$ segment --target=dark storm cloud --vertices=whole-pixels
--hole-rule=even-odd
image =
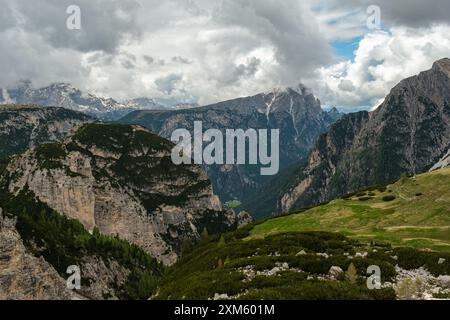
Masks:
[[[221,79],[221,85],[229,85],[238,83],[242,79],[250,78],[255,75],[261,63],[261,60],[255,57],[251,57],[253,58],[248,59],[246,63],[239,64],[228,70],[229,72],[222,75],[220,79]]]
[[[172,61],[176,63],[186,64],[190,64],[193,62],[189,60],[189,59],[181,57],[182,56],[174,56],[176,57],[172,57]]]
[[[449,17],[450,11],[450,0],[399,0],[393,1],[383,0],[374,2],[379,4],[382,14],[390,22],[397,25],[403,25],[413,27],[426,27],[435,23],[447,23],[450,21]]]
[[[147,55],[143,55],[143,59],[147,62],[146,63],[150,65],[154,63],[155,61],[156,60],[152,57]]]
[[[300,1],[280,1],[276,0],[256,1],[236,0],[232,1],[224,1],[213,17],[225,25],[235,25],[254,33],[258,38],[273,44],[278,62],[289,70],[282,70],[287,82],[298,80],[299,73],[305,75],[317,66],[330,61],[331,53],[329,46],[324,37],[319,33],[317,24],[307,10],[307,6]]]

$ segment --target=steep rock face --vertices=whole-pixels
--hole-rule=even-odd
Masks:
[[[286,212],[296,203],[301,195],[305,200],[305,204],[325,202],[325,198],[323,196],[326,192],[330,179],[337,167],[344,159],[346,150],[351,147],[355,138],[360,132],[369,119],[369,114],[365,111],[346,115],[331,127],[329,132],[319,137],[315,148],[311,153],[306,164],[300,172],[288,192],[284,193],[280,199],[279,208],[280,212]]]
[[[0,299],[43,299],[47,300],[68,299],[148,299],[156,290],[156,279],[161,277],[163,267],[140,248],[116,237],[101,235],[96,231],[88,233],[79,222],[62,216],[37,199],[29,190],[25,190],[15,197],[4,190],[4,180],[2,180],[1,204],[6,208],[0,218]],[[77,267],[81,287],[68,290],[66,282],[73,283],[73,279],[69,279],[69,268]]]
[[[0,210],[0,300],[41,300],[78,299],[79,296],[66,288],[66,281],[62,279],[53,267],[46,261],[42,257],[38,258],[29,253],[25,247],[20,236],[15,227],[16,222],[12,219],[3,216],[1,208]]]
[[[444,168],[450,165],[450,150],[448,150],[446,154],[437,162],[436,162],[430,170],[430,171],[434,171],[435,170]]]
[[[27,152],[10,163],[7,168],[12,178],[8,188],[10,193],[16,194],[27,188],[53,209],[71,218],[78,220],[89,230],[96,228],[103,234],[115,235],[139,246],[151,255],[166,264],[172,264],[180,253],[183,242],[196,240],[205,227],[210,233],[229,230],[236,227],[239,222],[232,211],[222,211],[219,199],[214,195],[208,178],[198,166],[175,166],[170,160],[171,143],[138,126],[89,124],[82,127],[74,134],[61,143],[42,145]]]
[[[183,128],[193,131],[194,121],[202,121],[204,131],[211,128],[220,129],[223,133],[227,129],[280,129],[280,168],[282,169],[306,156],[320,134],[326,131],[330,124],[335,120],[321,109],[320,103],[308,89],[301,85],[297,88],[279,88],[267,93],[262,93],[255,96],[236,99],[190,110],[172,111],[144,111],[134,112],[121,119],[119,122],[142,125],[169,139],[174,129]],[[213,165],[204,167],[213,183],[214,191],[218,194],[222,201],[237,200],[243,201],[251,194],[258,190],[270,177],[260,177],[259,165]]]
[[[329,132],[320,137],[306,164],[301,167],[295,180],[279,198],[278,211],[283,212],[293,208],[327,201],[365,186],[390,182],[398,178],[403,174],[414,174],[427,171],[447,153],[450,143],[450,59],[444,59],[436,62],[431,70],[423,72],[416,76],[404,80],[394,87],[383,103],[372,113],[362,112],[348,115],[333,125]]]
[[[38,144],[62,139],[65,135],[81,125],[88,122],[92,122],[95,120],[83,114],[62,108],[50,107],[46,108],[29,105],[0,105],[0,157],[5,157],[20,153]]]

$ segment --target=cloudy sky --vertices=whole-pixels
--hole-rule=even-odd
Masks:
[[[400,79],[430,68],[434,60],[450,56],[450,0],[444,0],[166,0],[0,0],[0,87],[11,87],[20,80],[29,79],[36,86],[43,86],[53,82],[68,82],[81,89],[119,100],[142,96],[205,104],[269,90],[274,87],[292,85],[302,82],[309,86],[325,105],[351,109],[361,107],[370,108],[376,105]],[[81,30],[69,30],[65,24],[69,16],[66,11],[70,5],[77,5],[81,10]],[[380,7],[381,19],[380,28],[368,28],[366,20],[373,21],[367,10],[372,4]]]

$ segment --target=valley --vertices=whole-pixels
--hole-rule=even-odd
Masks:
[[[395,87],[376,111],[342,115],[333,110],[328,113],[321,109],[320,103],[306,87],[275,89],[266,93],[198,108],[179,110],[134,111],[117,122],[105,122],[77,111],[36,105],[7,104],[0,107],[0,135],[5,138],[0,146],[0,248],[3,254],[0,260],[0,298],[55,299],[209,299],[213,300],[244,299],[346,299],[446,299],[450,293],[450,169],[447,165],[449,141],[448,58],[436,62],[432,69],[405,80]],[[231,126],[246,130],[280,130],[280,171],[270,178],[259,175],[260,165],[174,163],[171,157],[176,144],[166,139],[173,130],[182,129],[188,135],[194,132],[196,121],[202,121],[203,129],[215,131],[220,137]],[[69,265],[83,269],[81,290],[73,292],[63,286]],[[381,283],[378,289],[369,288],[370,270],[380,270]],[[260,147],[256,138],[253,147]]]
[[[417,315],[420,307],[428,306],[425,317],[437,312],[437,305],[443,305],[444,317],[450,300],[450,35],[450,0],[344,0],[264,0],[76,1],[40,0],[36,1],[0,0],[0,305],[5,314],[32,311],[34,316],[49,316],[48,303],[34,303],[28,309],[23,301],[79,301],[72,312],[93,314],[88,307],[126,318],[133,312],[160,319],[259,318],[288,319],[309,314],[319,318],[345,317],[390,316],[407,317],[405,310]]]
[[[193,137],[195,121],[201,121],[205,131],[211,129],[220,130],[224,137],[227,129],[258,130],[279,130],[279,174],[291,165],[306,158],[319,135],[327,131],[330,125],[343,115],[335,111],[329,113],[322,110],[320,102],[308,88],[301,84],[295,87],[284,87],[278,88],[252,96],[239,98],[193,109],[172,111],[168,110],[160,111],[135,111],[122,118],[117,122],[127,124],[137,124],[143,126],[165,138],[170,139],[174,131],[178,129],[188,130]],[[204,165],[203,168],[212,182],[214,190],[222,202],[237,200],[243,204],[243,210],[254,211],[256,207],[252,200],[255,195],[260,194],[260,190],[270,184],[280,188],[283,183],[280,179],[274,179],[270,176],[261,176],[260,171],[266,166],[261,164],[253,165],[238,165],[220,164],[218,165]],[[278,193],[266,193],[268,204],[265,208],[264,214],[257,217],[267,216],[275,211]]]

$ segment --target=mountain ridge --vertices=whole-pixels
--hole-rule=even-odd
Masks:
[[[144,97],[126,100],[121,102],[111,98],[98,96],[92,93],[84,92],[68,83],[52,83],[47,86],[36,88],[33,87],[31,81],[25,80],[10,88],[0,88],[0,103],[5,104],[32,104],[44,106],[50,106],[61,107],[75,111],[82,112],[90,116],[106,121],[116,120],[135,110],[172,109],[179,109],[197,107],[197,104],[180,103],[173,106],[169,106],[159,103],[157,100]]]
[[[235,228],[239,225],[238,217],[231,210],[222,210],[220,201],[213,193],[210,182],[199,166],[176,166],[171,163],[170,152],[173,144],[141,127],[124,125],[86,124],[60,142],[40,145],[13,159],[6,168],[9,193],[16,198],[24,190],[30,190],[43,202],[56,211],[70,218],[80,221],[87,230],[97,229],[103,234],[120,237],[143,248],[146,252],[166,264],[174,263],[185,241],[196,242],[204,228],[210,233],[221,232]]]
[[[58,107],[42,107],[35,105],[0,105],[0,158],[22,153],[28,149],[39,144],[53,141],[62,140],[66,135],[85,123],[94,122],[97,120],[82,113]]]
[[[346,115],[330,127],[330,131],[320,137],[306,164],[301,167],[295,182],[280,196],[277,211],[284,212],[293,208],[325,202],[361,187],[381,183],[387,183],[396,179],[402,174],[414,174],[427,171],[449,150],[450,141],[450,73],[448,73],[449,59],[443,59],[434,63],[432,68],[417,75],[403,80],[391,90],[382,104],[374,111]]]
[[[184,128],[192,132],[195,121],[202,121],[204,130],[210,129],[218,129],[222,131],[226,129],[280,129],[280,168],[282,169],[292,163],[306,156],[319,134],[325,132],[329,126],[337,119],[321,109],[319,100],[305,87],[300,85],[296,88],[276,88],[267,92],[247,97],[242,97],[192,109],[173,111],[168,110],[158,111],[135,111],[122,118],[118,123],[137,124],[146,127],[164,137],[169,139],[174,130]],[[204,167],[213,183],[214,189],[223,202],[234,200],[244,202],[247,197],[258,189],[266,179],[259,176],[259,166],[214,165]]]

